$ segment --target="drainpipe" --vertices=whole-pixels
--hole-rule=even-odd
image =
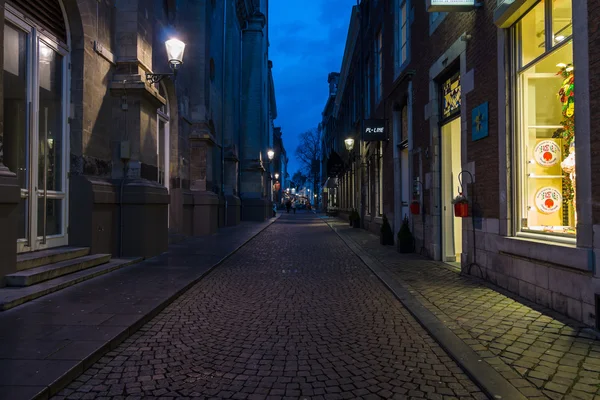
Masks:
[[[225,72],[226,45],[227,21],[227,2],[223,2],[223,25],[222,56],[222,106],[221,141],[221,190],[225,202],[224,207],[224,226],[227,226],[228,221],[227,218],[227,207],[228,209],[227,198],[224,192],[225,169],[224,148],[225,122],[225,110],[226,106],[225,91]]]

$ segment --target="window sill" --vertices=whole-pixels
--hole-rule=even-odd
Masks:
[[[498,250],[502,253],[516,256],[565,268],[574,269],[583,272],[592,272],[594,269],[594,254],[592,249],[576,247],[575,241],[568,238],[560,238],[552,237],[552,242],[542,235],[531,234],[527,233],[519,233],[518,237],[502,237],[498,244]],[[564,242],[565,239],[570,241],[570,243]]]

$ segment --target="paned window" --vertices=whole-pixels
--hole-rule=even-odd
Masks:
[[[575,168],[575,99],[572,33],[572,0],[539,1],[515,26],[516,67],[518,88],[514,91],[517,103],[516,150],[516,174],[514,181],[516,187],[518,228],[523,232],[531,232],[570,236],[575,236],[577,222]]]
[[[410,24],[409,19],[409,0],[397,0],[399,3],[396,9],[396,21],[395,54],[396,73],[398,74],[403,67],[408,62],[409,50],[409,28]]]
[[[381,99],[383,88],[382,74],[383,64],[383,58],[382,37],[382,33],[381,28],[377,35],[375,43],[375,52],[376,56],[375,61],[375,86],[376,94],[375,98],[377,102]]]

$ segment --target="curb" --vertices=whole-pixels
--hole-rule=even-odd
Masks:
[[[124,341],[157,315],[192,287],[245,246],[279,219],[280,213],[275,217],[271,218],[268,224],[251,236],[240,245],[226,255],[210,267],[198,277],[193,280],[175,293],[167,298],[129,327],[125,329],[84,359],[80,361],[64,374],[32,398],[31,400],[44,400],[54,396],[84,372],[107,353],[115,349]]]
[[[526,400],[528,399],[520,392],[498,372],[486,362],[481,359],[479,355],[450,330],[438,317],[424,306],[406,289],[386,272],[382,263],[372,257],[353,240],[340,233],[338,228],[334,227],[325,220],[320,218],[348,247],[394,295],[411,314],[458,365],[483,391],[486,395],[493,399]]]

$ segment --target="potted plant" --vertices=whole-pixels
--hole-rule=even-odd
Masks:
[[[467,217],[468,215],[468,202],[469,204],[468,198],[461,193],[459,193],[459,195],[455,197],[452,201],[452,203],[454,206],[454,212],[456,217]]]
[[[352,212],[353,217],[352,218],[352,224],[353,228],[360,228],[360,216],[357,210],[355,208]]]
[[[409,221],[406,215],[403,220],[402,225],[397,235],[397,251],[400,253],[410,253],[414,252],[414,238],[410,230],[409,225]]]
[[[413,215],[417,215],[420,214],[420,204],[418,200],[413,200],[410,205],[409,207],[411,212]]]
[[[355,209],[351,209],[351,210],[349,214],[349,225],[352,226],[353,226],[353,222],[355,217]]]
[[[383,245],[392,245],[394,244],[393,233],[392,229],[387,218],[385,214],[382,217],[383,222],[380,231],[380,243]]]

